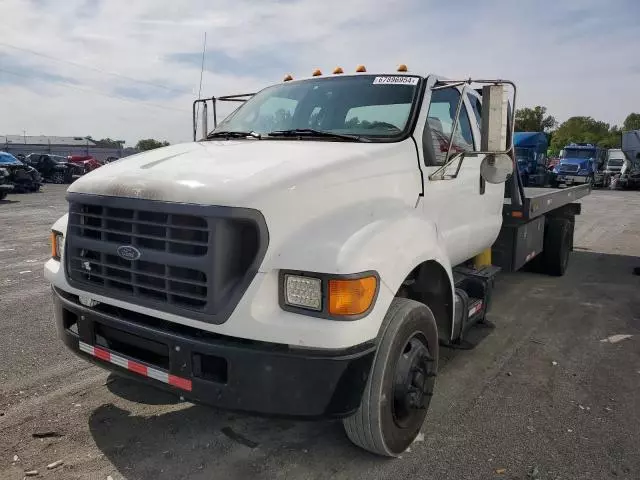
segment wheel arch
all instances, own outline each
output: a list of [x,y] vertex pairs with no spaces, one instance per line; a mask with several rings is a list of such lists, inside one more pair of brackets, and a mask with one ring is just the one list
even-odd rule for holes
[[451,341],[453,333],[454,293],[450,276],[446,268],[436,260],[431,259],[422,262],[418,265],[407,275],[396,293],[396,297],[408,298],[426,304],[432,311],[436,320],[439,339],[446,342]]

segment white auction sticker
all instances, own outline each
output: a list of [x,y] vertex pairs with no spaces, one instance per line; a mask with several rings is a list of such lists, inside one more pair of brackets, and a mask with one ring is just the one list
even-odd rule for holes
[[393,85],[417,85],[419,78],[411,76],[379,76],[374,78],[373,84],[376,85],[386,84]]

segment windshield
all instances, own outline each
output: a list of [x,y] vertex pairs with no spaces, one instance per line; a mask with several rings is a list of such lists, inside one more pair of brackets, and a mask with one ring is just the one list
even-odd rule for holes
[[528,161],[532,159],[533,157],[533,153],[531,149],[520,147],[516,147],[515,149],[517,161]]
[[0,152],[0,164],[10,164],[21,165],[22,163],[17,158],[12,155],[8,153]]
[[595,158],[595,150],[587,149],[565,149],[564,152],[563,158],[578,159],[584,159]]
[[609,159],[607,163],[610,166],[623,166],[624,162],[624,160],[620,159]]
[[311,129],[338,134],[345,134],[384,139],[401,135],[407,127],[411,112],[417,97],[419,77],[411,76],[389,76],[359,75],[353,76],[320,78],[280,84],[264,89],[249,100],[217,126],[214,132],[253,132],[259,134],[268,134],[275,131],[298,129]]

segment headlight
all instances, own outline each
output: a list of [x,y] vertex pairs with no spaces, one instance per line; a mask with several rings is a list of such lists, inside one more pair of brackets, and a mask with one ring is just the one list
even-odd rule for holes
[[62,233],[55,231],[51,231],[51,254],[52,258],[59,261],[61,257],[61,253],[64,243],[64,237]]
[[293,275],[285,275],[285,282],[284,289],[285,303],[290,306],[304,308],[319,311],[322,309],[322,291],[321,280],[318,278],[297,276]]
[[378,290],[378,275],[374,272],[368,272],[352,275],[334,275],[310,273],[305,274],[281,272],[281,292],[280,296],[282,308],[286,310],[329,319],[357,319],[367,314],[373,306]]
[[0,168],[0,177],[4,177],[9,176],[9,175],[8,171],[4,168]]

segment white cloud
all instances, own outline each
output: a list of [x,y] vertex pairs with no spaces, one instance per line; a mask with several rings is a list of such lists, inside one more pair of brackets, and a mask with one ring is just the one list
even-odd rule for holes
[[[594,0],[519,2],[496,0],[492,2],[413,0],[330,0],[268,1],[232,0],[179,2],[167,0],[4,0],[0,5],[0,18],[5,19],[0,47],[0,133],[52,134],[123,138],[131,144],[145,136],[177,141],[188,140],[191,128],[190,107],[198,87],[200,73],[197,61],[190,63],[170,61],[173,55],[191,54],[196,60],[202,48],[203,33],[207,31],[209,56],[202,94],[217,95],[250,91],[281,79],[285,72],[304,77],[318,66],[327,72],[338,64],[348,70],[363,62],[370,70],[385,70],[406,62],[413,71],[438,73],[450,77],[483,76],[509,78],[519,83],[519,105],[543,104],[561,120],[573,115],[589,115],[618,125],[640,100],[636,85],[640,79],[640,62],[637,58],[639,5],[633,0],[613,0],[605,4]],[[68,78],[70,83],[36,80],[14,75],[31,71]],[[143,80],[150,84],[135,82],[125,77]],[[138,99],[125,97],[140,94]]]

